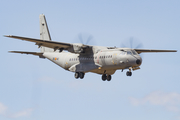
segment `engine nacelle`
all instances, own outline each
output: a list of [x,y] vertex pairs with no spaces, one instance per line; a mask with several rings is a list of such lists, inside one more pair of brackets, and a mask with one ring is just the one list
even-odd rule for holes
[[83,44],[79,43],[74,43],[76,44],[72,44],[74,45],[68,49],[69,52],[76,53],[83,53],[84,52],[83,48]]

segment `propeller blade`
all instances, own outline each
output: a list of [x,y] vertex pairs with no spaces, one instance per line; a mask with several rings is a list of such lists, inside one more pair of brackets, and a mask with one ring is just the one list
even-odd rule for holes
[[81,43],[84,44],[83,42],[82,35],[83,34],[79,34],[78,37]]
[[91,40],[93,39],[93,37],[94,36],[90,35],[87,40],[86,42],[86,46],[90,41]]
[[143,48],[143,44],[142,43],[138,44],[135,48],[137,49],[138,48]]

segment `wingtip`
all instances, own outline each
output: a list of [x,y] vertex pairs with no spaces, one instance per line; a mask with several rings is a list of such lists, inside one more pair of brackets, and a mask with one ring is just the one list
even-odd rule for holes
[[11,37],[13,35],[4,35],[4,37]]
[[13,53],[15,51],[8,51],[9,53]]

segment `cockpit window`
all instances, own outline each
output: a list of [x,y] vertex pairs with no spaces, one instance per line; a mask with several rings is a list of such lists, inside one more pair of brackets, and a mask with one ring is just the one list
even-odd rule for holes
[[127,51],[127,55],[132,55],[131,51]]
[[121,55],[125,55],[127,53],[123,51],[119,54]]
[[137,55],[137,52],[134,50],[132,50],[133,55]]

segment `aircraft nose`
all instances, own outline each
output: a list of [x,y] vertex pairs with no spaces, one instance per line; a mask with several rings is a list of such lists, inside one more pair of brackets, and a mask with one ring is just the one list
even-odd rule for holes
[[139,55],[139,57],[138,58],[137,56],[136,63],[139,67],[142,63],[142,59]]
[[139,59],[137,59],[136,62],[137,65],[140,65],[141,64],[141,60]]

